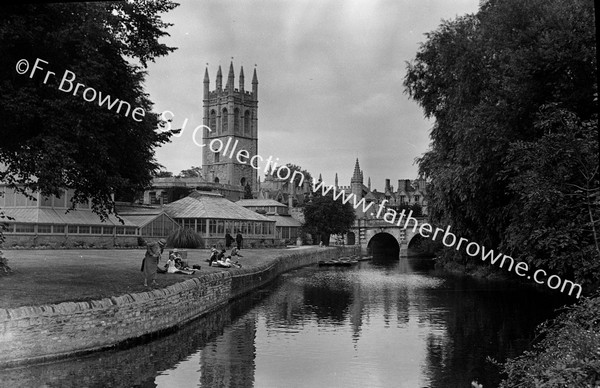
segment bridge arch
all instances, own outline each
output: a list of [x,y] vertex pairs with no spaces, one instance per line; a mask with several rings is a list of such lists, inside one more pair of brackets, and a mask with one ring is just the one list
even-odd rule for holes
[[399,257],[400,251],[400,245],[396,237],[389,233],[385,232],[379,232],[372,236],[367,245],[367,250],[370,255],[377,256],[386,256],[395,258]]

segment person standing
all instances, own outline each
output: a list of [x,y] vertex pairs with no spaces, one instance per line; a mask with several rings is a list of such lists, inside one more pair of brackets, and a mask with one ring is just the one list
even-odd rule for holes
[[144,274],[144,286],[148,286],[148,280],[152,281],[151,285],[158,285],[156,281],[156,276],[158,264],[162,253],[166,244],[166,239],[161,239],[157,241],[147,245],[147,249],[142,266]]
[[230,248],[232,243],[233,243],[234,239],[229,232],[228,230],[225,236],[225,241],[226,249],[228,249]]
[[236,240],[237,248],[238,250],[242,249],[243,245],[243,237],[239,230],[236,236]]

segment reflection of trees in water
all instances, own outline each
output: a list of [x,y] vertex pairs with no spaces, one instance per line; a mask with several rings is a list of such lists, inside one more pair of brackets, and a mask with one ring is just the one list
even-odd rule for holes
[[[521,353],[532,341],[535,328],[558,303],[544,295],[535,293],[528,289],[507,290],[505,284],[490,284],[490,290],[474,291],[466,283],[470,280],[456,281],[456,288],[430,294],[415,304],[418,308],[421,319],[441,328],[447,328],[441,332],[435,331],[429,334],[426,342],[427,352],[424,374],[430,378],[430,387],[467,387],[474,378],[485,387],[497,386],[499,382],[498,369],[486,360],[488,356],[501,361],[507,358]],[[442,313],[431,315],[431,306],[448,306]]]
[[352,291],[348,279],[343,275],[349,271],[341,270],[330,270],[318,272],[310,281],[305,284],[303,292],[305,305],[310,308],[317,318],[335,323],[340,323],[345,321],[348,311],[353,299],[352,295]]
[[[4,370],[0,370],[0,381],[4,386],[13,388],[49,386],[78,388],[83,387],[156,387],[155,379],[159,372],[170,369],[204,347],[211,340],[223,332],[225,327],[233,322],[233,329],[229,335],[231,339],[236,342],[240,354],[246,358],[243,367],[232,367],[228,370],[218,372],[227,376],[233,381],[250,380],[250,387],[254,373],[254,323],[247,319],[241,322],[234,322],[237,317],[248,312],[258,301],[245,297],[210,314],[174,330],[169,334],[149,337],[131,347],[122,346],[118,349],[96,352],[89,355],[51,363]],[[230,386],[249,386],[234,384]]]

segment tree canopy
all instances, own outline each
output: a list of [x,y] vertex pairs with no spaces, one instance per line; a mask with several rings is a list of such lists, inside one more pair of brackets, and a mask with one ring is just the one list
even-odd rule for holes
[[344,204],[339,200],[334,200],[332,194],[324,196],[318,192],[314,192],[312,200],[304,205],[304,214],[305,222],[303,226],[304,231],[314,236],[320,236],[320,240],[327,246],[329,242],[329,238],[331,234],[346,234],[352,226],[356,217],[353,207],[349,202]]
[[[172,131],[158,131],[159,115],[151,111],[152,103],[143,89],[146,64],[175,49],[158,42],[169,25],[161,20],[160,14],[174,8],[178,5],[168,0],[148,1],[7,5],[0,16],[0,44],[2,51],[0,58],[0,114],[4,118],[0,133],[0,180],[22,190],[28,188],[46,195],[60,195],[63,188],[74,189],[73,203],[91,200],[93,210],[103,217],[114,211],[113,194],[125,195],[141,191],[150,183],[153,171],[160,168],[154,157],[154,148],[169,141]],[[126,104],[120,112],[101,105],[98,100],[91,101],[84,99],[84,88],[93,88],[96,93],[126,102],[143,110],[146,114],[124,114]],[[67,84],[60,86],[66,73],[75,83],[82,83],[84,87],[67,92]],[[18,66],[21,59],[29,62],[28,72],[20,75]],[[36,61],[41,68],[32,73]],[[88,90],[87,98],[94,93]]]
[[418,160],[420,172],[431,181],[428,200],[430,216],[433,222],[452,225],[453,229],[465,237],[490,247],[502,249],[513,256],[590,286],[600,279],[600,252],[597,248],[597,230],[600,213],[598,196],[597,79],[596,44],[593,1],[589,0],[562,1],[558,0],[493,0],[483,3],[478,13],[443,22],[438,29],[428,34],[408,69],[404,83],[408,94],[422,106],[426,116],[436,119],[431,134],[430,150]]

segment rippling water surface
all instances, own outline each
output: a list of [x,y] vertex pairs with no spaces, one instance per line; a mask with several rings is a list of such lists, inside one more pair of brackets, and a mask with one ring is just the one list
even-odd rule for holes
[[481,281],[439,274],[432,270],[431,260],[402,258],[398,260],[363,262],[352,268],[308,267],[285,274],[267,288],[256,292],[171,334],[128,349],[97,353],[84,358],[0,372],[0,381],[16,387],[225,387],[468,387],[475,378],[487,388],[496,386],[499,380],[497,367],[485,360],[488,356],[499,360],[519,354],[532,340],[534,327],[552,314],[561,301],[551,294],[541,294],[533,289],[500,282]]

